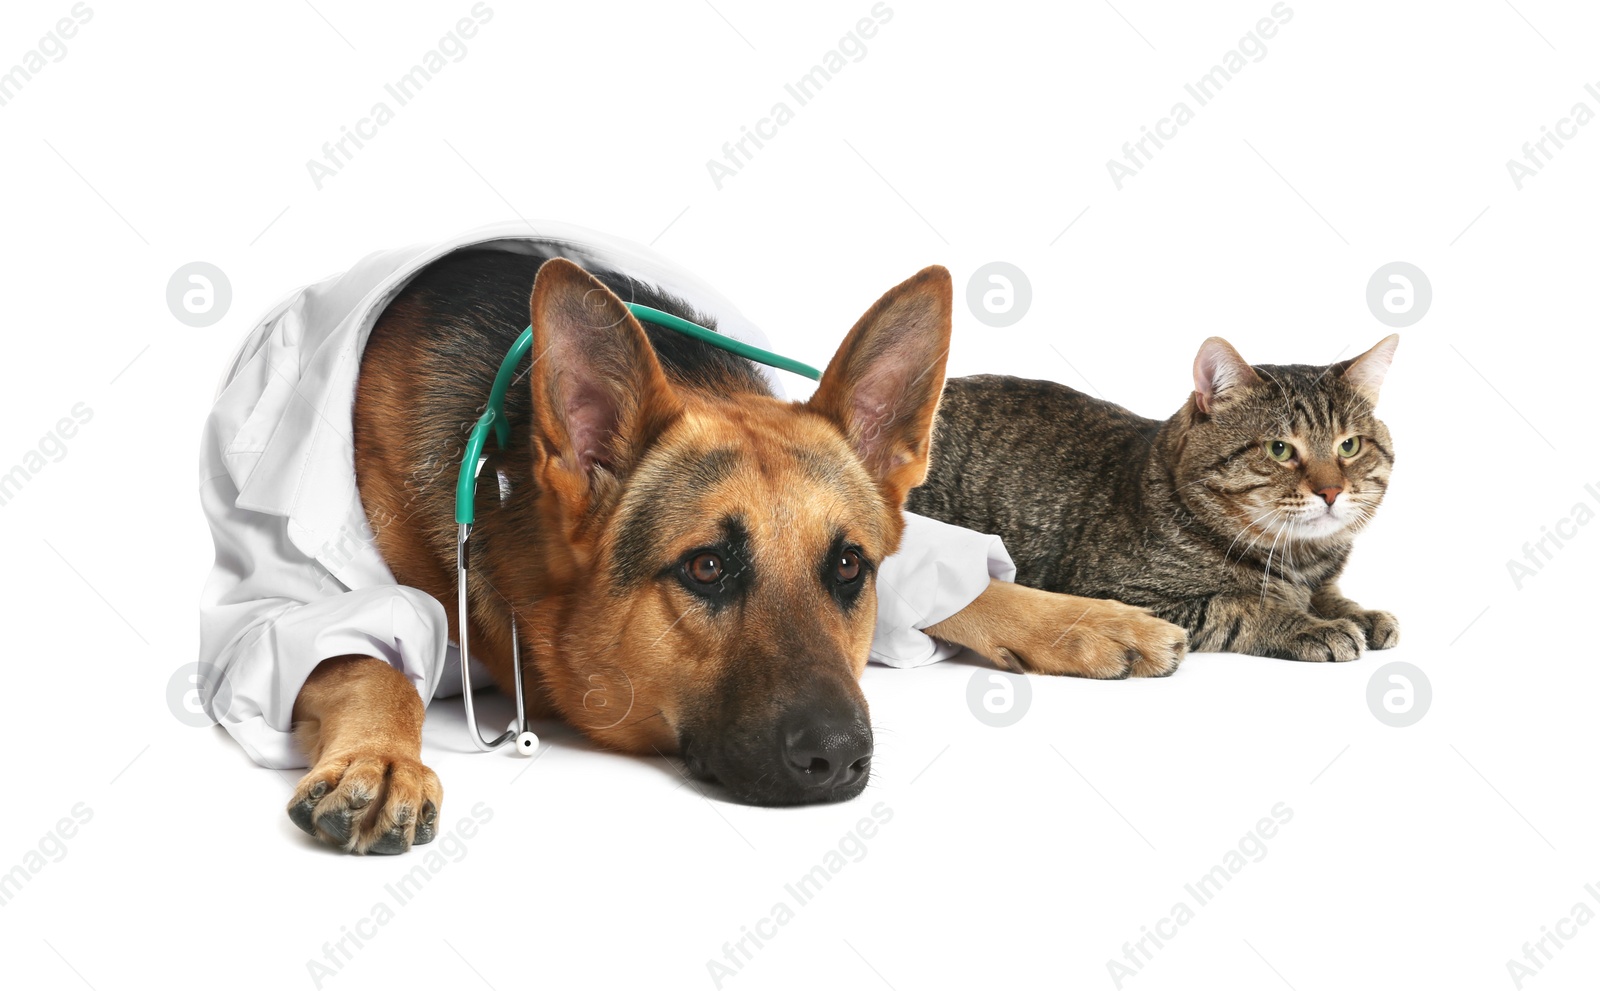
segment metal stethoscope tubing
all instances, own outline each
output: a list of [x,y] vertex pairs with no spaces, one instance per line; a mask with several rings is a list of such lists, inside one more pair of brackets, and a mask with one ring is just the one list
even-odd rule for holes
[[458,524],[457,556],[459,651],[464,710],[472,741],[482,752],[494,751],[515,738],[516,749],[521,755],[530,756],[538,749],[538,737],[529,729],[525,711],[523,675],[520,653],[520,644],[515,616],[512,617],[511,628],[516,719],[514,725],[492,740],[485,739],[476,718],[470,671],[470,645],[468,595],[469,540],[472,524]]

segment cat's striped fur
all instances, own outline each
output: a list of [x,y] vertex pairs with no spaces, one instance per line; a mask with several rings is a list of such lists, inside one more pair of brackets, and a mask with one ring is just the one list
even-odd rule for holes
[[1399,626],[1392,614],[1365,609],[1341,595],[1337,582],[1356,536],[1384,496],[1394,459],[1391,437],[1372,409],[1399,338],[1392,336],[1361,356],[1328,366],[1248,364],[1220,337],[1205,341],[1195,363],[1196,391],[1166,422],[1148,419],[1056,383],[991,375],[948,381],[936,426],[932,463],[926,483],[911,494],[908,510],[1003,537],[1025,585],[1140,605],[1189,631],[1191,650],[1239,652],[1312,661],[1353,660],[1364,648],[1388,648],[1398,642]]

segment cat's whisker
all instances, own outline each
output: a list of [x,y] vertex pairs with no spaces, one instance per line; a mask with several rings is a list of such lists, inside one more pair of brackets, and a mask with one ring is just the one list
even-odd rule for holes
[[1270,581],[1273,557],[1279,540],[1293,520],[1286,518],[1280,525],[1274,536],[1273,543],[1268,555],[1263,575],[1261,605],[1265,609]]
[[1346,526],[1351,529],[1358,529],[1363,527],[1373,518],[1373,514],[1371,510],[1358,505],[1352,505],[1355,514],[1353,518],[1349,520]]
[[1267,534],[1272,532],[1272,525],[1277,524],[1277,519],[1269,519],[1256,533],[1242,551],[1238,552],[1238,560],[1243,563],[1247,554],[1258,549],[1261,544],[1262,538],[1266,538]]
[[1260,599],[1261,605],[1264,609],[1267,600],[1273,556],[1276,546],[1279,531],[1274,531],[1274,537],[1267,556],[1262,576],[1262,587]]
[[[1224,563],[1228,560],[1230,554],[1233,547],[1243,535],[1251,530],[1256,524],[1273,515],[1283,511],[1278,509],[1272,509],[1253,520],[1242,528],[1231,542],[1224,555]],[[1253,540],[1250,546],[1255,545]]]
[[[1295,538],[1291,532],[1289,539],[1285,543],[1285,555],[1289,564],[1289,570],[1285,575],[1293,584],[1303,587],[1310,587],[1309,579],[1302,575],[1299,563],[1294,555]],[[1283,573],[1281,567],[1279,572]]]
[[[1275,519],[1270,519],[1261,529],[1257,536],[1252,539],[1246,548],[1246,552],[1259,549],[1259,542],[1272,532],[1272,528],[1279,521]],[[1274,512],[1286,512],[1281,509]],[[1242,552],[1241,559],[1244,557]]]

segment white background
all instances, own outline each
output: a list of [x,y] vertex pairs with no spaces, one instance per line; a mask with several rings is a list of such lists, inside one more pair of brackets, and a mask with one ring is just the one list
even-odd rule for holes
[[[1596,123],[1585,127],[1519,192],[1504,166],[1600,82],[1594,8],[1543,0],[1416,4],[1290,1],[1294,17],[1207,107],[1183,93],[1272,8],[1270,2],[921,5],[905,0],[848,66],[719,192],[705,168],[871,9],[868,1],[517,5],[499,0],[476,39],[319,191],[305,168],[472,8],[455,2],[118,5],[93,1],[90,23],[0,111],[4,301],[0,473],[19,463],[79,401],[94,417],[0,512],[7,650],[0,872],[22,860],[77,802],[94,816],[0,913],[7,987],[312,987],[306,963],[360,922],[419,857],[353,859],[319,850],[283,814],[295,775],[256,768],[219,729],[186,727],[167,706],[168,679],[196,656],[196,598],[211,552],[194,493],[199,430],[219,374],[258,314],[280,296],[375,251],[516,216],[559,218],[649,243],[708,279],[768,331],[778,350],[818,365],[877,294],[929,262],[950,266],[960,290],[980,264],[1008,260],[1030,276],[1033,306],[1016,326],[992,330],[960,311],[950,369],[1050,377],[1164,418],[1182,403],[1199,341],[1223,333],[1252,361],[1321,363],[1362,351],[1388,332],[1365,307],[1365,283],[1380,264],[1405,259],[1431,277],[1433,307],[1403,338],[1381,407],[1399,448],[1391,497],[1357,547],[1345,590],[1402,618],[1403,646],[1341,666],[1198,654],[1168,681],[1031,680],[1032,706],[1010,729],[983,726],[965,702],[973,665],[866,673],[878,744],[870,790],[845,806],[773,811],[706,801],[666,762],[605,755],[550,727],[538,761],[466,752],[457,702],[430,710],[425,757],[445,780],[447,825],[482,801],[494,818],[323,987],[714,987],[707,968],[880,801],[893,819],[723,987],[1115,987],[1107,969],[1276,804],[1294,817],[1124,988],[1512,988],[1506,964],[1600,883],[1594,839],[1595,566],[1600,526],[1588,526],[1518,591],[1505,565],[1600,486],[1593,434]],[[1387,659],[1419,665],[1433,684],[1433,708],[1412,728],[1390,729],[1368,712],[1367,683]],[[183,326],[164,303],[168,276],[199,259],[228,273],[233,305],[214,327]],[[1104,164],[1183,99],[1196,117],[1118,192]],[[71,4],[28,0],[0,9],[0,70],[33,48]],[[1523,987],[1589,987],[1600,968],[1600,925],[1589,923]]]

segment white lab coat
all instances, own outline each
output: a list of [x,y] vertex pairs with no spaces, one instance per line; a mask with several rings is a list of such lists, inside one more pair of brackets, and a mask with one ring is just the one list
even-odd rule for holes
[[[655,283],[715,319],[721,333],[766,348],[767,339],[720,294],[647,248],[569,225],[539,222],[488,227],[448,241],[371,254],[349,271],[296,291],[271,309],[247,338],[224,377],[204,430],[200,464],[200,499],[214,538],[217,558],[203,590],[200,612],[200,694],[206,710],[264,767],[304,767],[289,734],[293,704],[306,677],[325,658],[353,654],[382,658],[414,683],[425,704],[436,695],[459,694],[459,662],[442,603],[418,589],[399,585],[381,558],[357,492],[352,445],[352,413],[361,352],[375,319],[421,268],[466,245],[565,258]],[[957,650],[920,632],[970,604],[992,577],[1010,580],[1016,571],[998,538],[909,514],[901,550],[880,565],[877,625],[870,658],[894,666],[916,666],[948,657]],[[801,358],[822,365],[838,342],[829,339]],[[475,685],[489,680],[474,660]],[[764,369],[781,396],[779,372]]]

